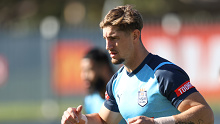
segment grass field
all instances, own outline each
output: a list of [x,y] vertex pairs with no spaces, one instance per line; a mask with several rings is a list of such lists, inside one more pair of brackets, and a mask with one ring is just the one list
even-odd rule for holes
[[[42,102],[40,101],[15,101],[17,102],[12,101],[14,102],[1,102],[0,105],[0,124],[1,122],[14,121],[14,122],[21,121],[44,121],[42,120],[48,121],[48,118],[45,118],[42,113]],[[57,116],[54,118],[50,118],[49,121],[58,120],[60,120],[64,111],[69,107],[73,107],[83,103],[82,100],[82,98],[74,98],[71,100],[58,100],[56,101],[59,107]],[[52,109],[53,109],[53,107],[49,108]],[[54,114],[53,112],[52,114]]]
[[[56,117],[55,118],[51,118],[51,120],[49,120],[43,116],[42,111],[42,102],[40,101],[26,101],[8,102],[1,102],[0,105],[0,123],[3,122],[17,122],[30,121],[28,122],[35,121],[55,121],[58,123],[59,123],[63,113],[68,107],[75,107],[83,103],[83,101],[82,97],[78,97],[76,98],[72,98],[72,100],[57,100],[57,102],[59,107],[59,111]],[[211,106],[215,114],[215,117],[220,117],[220,102],[213,102],[208,104],[212,105]],[[50,108],[53,109],[53,107]],[[218,120],[220,120],[219,118]]]

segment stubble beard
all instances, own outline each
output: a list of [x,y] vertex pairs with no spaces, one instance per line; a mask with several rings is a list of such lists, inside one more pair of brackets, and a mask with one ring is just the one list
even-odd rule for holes
[[119,64],[121,64],[126,60],[122,58],[120,59],[112,59],[111,62],[116,65]]

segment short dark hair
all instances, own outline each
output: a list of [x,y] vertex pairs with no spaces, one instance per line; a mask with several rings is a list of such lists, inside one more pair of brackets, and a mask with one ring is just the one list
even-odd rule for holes
[[115,26],[119,27],[119,30],[124,31],[132,31],[136,29],[139,29],[137,30],[141,31],[143,27],[143,20],[141,14],[130,5],[126,5],[124,6],[119,6],[109,11],[107,15],[105,17],[100,23],[100,28],[102,28],[102,29],[107,26]]
[[99,48],[93,48],[91,49],[87,52],[83,58],[87,58],[93,60],[96,65],[106,65],[110,68],[108,69],[113,72],[113,71],[111,63],[109,56],[106,51],[103,50]]
[[[93,48],[91,49],[87,52],[83,58],[89,59],[93,61],[94,63],[94,67],[95,65],[98,69],[101,66],[107,66],[107,68],[108,68],[110,72],[107,72],[108,73],[113,75],[114,73],[113,67],[108,54],[106,50],[105,52],[103,48],[103,50],[98,48]],[[106,83],[104,79],[103,81],[103,78],[98,78],[96,82],[94,82],[94,84],[90,87],[88,91],[89,93],[90,94],[95,93],[93,92],[98,91],[101,97],[104,99],[105,95],[107,81]],[[106,72],[102,72],[105,73],[106,73]]]

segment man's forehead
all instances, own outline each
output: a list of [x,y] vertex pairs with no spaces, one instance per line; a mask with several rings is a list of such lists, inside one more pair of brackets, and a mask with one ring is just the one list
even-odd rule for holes
[[113,26],[106,26],[108,27],[104,27],[103,30],[103,36],[108,36],[111,35],[109,36],[117,34],[119,31],[117,27]]

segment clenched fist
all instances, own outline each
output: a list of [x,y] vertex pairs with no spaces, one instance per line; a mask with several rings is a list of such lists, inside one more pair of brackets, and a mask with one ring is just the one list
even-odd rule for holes
[[81,114],[82,109],[82,105],[79,105],[77,108],[73,108],[69,107],[66,111],[65,110],[61,120],[61,124],[77,124],[81,122],[85,122],[84,123],[86,122],[80,118],[82,118],[82,112]]

